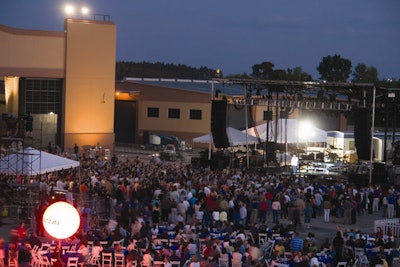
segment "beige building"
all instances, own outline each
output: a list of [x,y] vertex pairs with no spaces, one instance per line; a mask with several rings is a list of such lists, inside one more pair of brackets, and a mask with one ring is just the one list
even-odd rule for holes
[[[59,32],[51,31],[18,29],[0,25],[0,110],[3,114],[2,127],[2,135],[8,135],[12,138],[24,136],[23,119],[25,114],[30,113],[34,116],[33,127],[33,142],[40,142],[40,147],[46,147],[49,142],[60,146],[66,150],[72,149],[75,143],[80,146],[100,144],[104,147],[114,148],[114,103],[116,48],[116,25],[109,21],[66,19],[64,30]],[[8,124],[10,118],[19,120],[16,128],[10,130],[13,125]]]
[[[188,144],[196,137],[210,132],[211,112],[211,81],[201,81],[203,84],[188,81],[186,82],[174,82],[168,83],[158,82],[154,83],[141,81],[140,79],[127,80],[116,83],[116,139],[120,142],[146,144],[149,140],[149,135],[155,135],[174,136]],[[185,89],[193,87],[195,85],[206,90],[200,91]],[[122,118],[126,115],[126,119]]]

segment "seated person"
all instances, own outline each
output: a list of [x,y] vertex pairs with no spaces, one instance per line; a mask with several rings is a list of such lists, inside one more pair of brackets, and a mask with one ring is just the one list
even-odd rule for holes
[[88,243],[86,242],[82,242],[77,251],[77,252],[81,254],[81,256],[80,258],[84,261],[82,262],[88,263],[90,255],[90,251],[88,245]]
[[274,247],[274,251],[277,252],[278,252],[279,257],[282,257],[283,259],[285,252],[285,246],[283,244],[283,240],[280,239],[275,245]]
[[27,267],[31,266],[31,251],[32,249],[29,243],[25,241],[19,250],[18,256],[18,260],[20,264],[19,266],[24,267],[26,266]]
[[55,251],[51,253],[51,257],[52,259],[56,259],[56,261],[52,263],[52,266],[55,267],[63,267],[63,264],[61,258],[60,248],[59,246],[55,246],[57,247],[53,250]]

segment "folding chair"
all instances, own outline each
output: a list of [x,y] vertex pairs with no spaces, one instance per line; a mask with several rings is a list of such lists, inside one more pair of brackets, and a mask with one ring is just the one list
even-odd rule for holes
[[113,257],[112,253],[104,253],[104,251],[101,255],[102,261],[102,267],[113,267]]
[[68,257],[67,263],[66,267],[78,267],[79,257]]
[[18,251],[12,251],[14,252],[9,251],[8,256],[8,266],[11,267],[18,267]]
[[38,254],[39,263],[38,266],[43,267],[51,267],[52,265],[52,264],[47,256],[42,254]]
[[101,265],[100,260],[100,254],[96,253],[97,254],[91,254],[89,258],[89,262],[91,265],[95,265],[97,266]]
[[263,245],[265,245],[265,249],[264,256],[266,258],[271,258],[274,248],[275,242],[272,240],[269,241],[265,241],[267,242]]
[[157,267],[162,266],[163,267],[164,266],[164,262],[162,261],[153,261],[153,266],[159,266]]
[[259,233],[258,239],[259,237],[259,243],[260,245],[264,244],[267,240],[268,239],[267,234],[268,233]]
[[225,259],[219,258],[218,261],[219,267],[229,267],[229,259]]
[[114,267],[124,267],[125,265],[125,255],[122,253],[114,253]]
[[38,266],[39,264],[39,256],[37,250],[38,252],[39,246],[35,245],[30,252],[31,256],[31,266]]

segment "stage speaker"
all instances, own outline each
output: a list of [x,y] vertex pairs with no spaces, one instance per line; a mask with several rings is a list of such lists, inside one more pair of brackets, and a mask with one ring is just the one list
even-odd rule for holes
[[212,100],[211,123],[211,130],[213,138],[214,146],[217,148],[225,148],[229,147],[229,141],[226,132],[226,117],[227,105],[227,101],[226,99],[224,100]]
[[272,119],[272,111],[266,110],[268,111],[264,111],[263,116],[263,120],[267,121],[271,121]]
[[370,114],[369,109],[365,108],[353,108],[354,118],[354,132],[355,144],[357,152],[358,158],[360,160],[370,160],[371,142],[371,127]]
[[280,118],[283,119],[288,119],[289,114],[288,113],[286,110],[282,110],[284,111],[280,111]]

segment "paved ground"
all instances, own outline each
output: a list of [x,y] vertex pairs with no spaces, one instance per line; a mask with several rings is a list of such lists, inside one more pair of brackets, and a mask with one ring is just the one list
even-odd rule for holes
[[[374,221],[381,219],[381,212],[379,211],[372,214],[368,214],[357,217],[357,224],[353,225],[343,225],[343,219],[337,219],[335,223],[331,222],[329,223],[323,222],[323,217],[318,217],[311,220],[310,228],[303,227],[298,230],[301,236],[304,238],[310,233],[314,233],[318,246],[324,241],[326,237],[330,238],[332,240],[336,233],[336,227],[338,226],[342,229],[350,229],[359,230],[365,233],[374,233]],[[16,219],[7,217],[2,219],[3,224],[0,228],[0,237],[1,237],[8,241],[9,239],[10,230],[18,227],[19,221]],[[285,225],[287,225],[288,221],[284,219],[280,221]],[[272,216],[268,221],[268,225],[272,225]],[[44,240],[49,240],[49,237]]]
[[[368,214],[357,217],[357,224],[344,226],[343,223],[343,219],[337,219],[335,223],[332,222],[328,223],[323,222],[323,218],[319,217],[311,220],[310,228],[303,228],[299,230],[302,237],[306,237],[310,231],[314,233],[318,245],[322,243],[325,239],[327,237],[332,240],[336,233],[336,227],[338,226],[344,229],[354,229],[366,233],[373,233],[374,229],[374,221],[382,218],[380,211],[370,215]],[[158,151],[153,151],[137,149],[126,147],[117,147],[115,151],[119,159],[128,158],[134,158],[137,156],[143,161],[148,161],[153,153],[158,153]],[[3,225],[0,226],[0,236],[8,241],[10,230],[18,226],[18,220],[10,218],[3,218]],[[184,160],[182,163],[186,164],[190,163],[191,157],[198,156],[197,151],[186,151],[182,153],[184,156]],[[284,225],[287,225],[287,220],[281,220]],[[272,227],[272,216],[269,221],[268,221]]]

